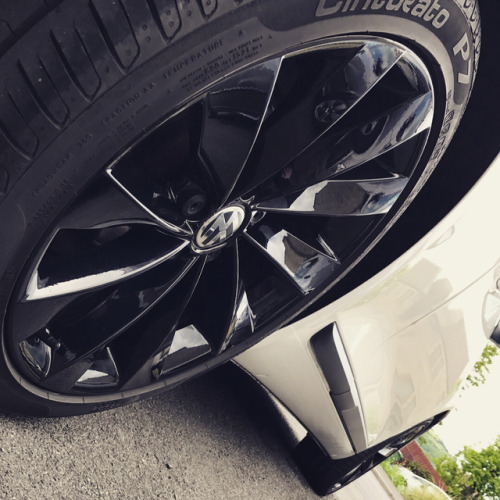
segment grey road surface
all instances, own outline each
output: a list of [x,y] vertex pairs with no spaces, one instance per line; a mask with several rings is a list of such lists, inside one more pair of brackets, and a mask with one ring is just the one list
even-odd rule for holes
[[[291,458],[286,440],[255,398],[233,378],[233,371],[223,368],[156,398],[102,413],[63,419],[31,419],[0,416],[0,498],[12,500],[138,499],[313,499],[317,498],[297,471]],[[376,479],[371,484],[358,491],[356,482],[352,491],[344,490],[330,499],[346,500],[391,498]],[[380,488],[380,496],[373,496],[374,487]]]

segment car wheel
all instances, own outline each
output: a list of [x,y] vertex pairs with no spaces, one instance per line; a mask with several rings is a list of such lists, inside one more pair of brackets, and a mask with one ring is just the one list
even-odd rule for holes
[[458,124],[469,95],[477,62],[479,18],[474,2],[410,0],[264,1],[171,0],[65,1],[40,12],[13,12],[25,21],[5,42],[0,64],[2,90],[0,97],[0,308],[2,316],[2,353],[0,361],[0,407],[9,412],[38,415],[78,414],[120,405],[175,385],[233,357],[289,321],[345,275],[380,238],[414,196],[439,159]]

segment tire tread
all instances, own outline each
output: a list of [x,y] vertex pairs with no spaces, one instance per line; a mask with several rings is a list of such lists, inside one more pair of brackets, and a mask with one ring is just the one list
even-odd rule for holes
[[157,25],[165,41],[171,41],[180,30],[181,28],[181,20],[176,0],[147,0],[147,1]]
[[[59,99],[60,104],[64,107],[63,116],[56,110],[51,111],[49,108],[50,104],[59,97],[53,86],[50,83],[46,76],[44,80],[40,74],[42,70],[41,66],[37,67],[40,76],[34,80],[31,79],[20,60],[18,62],[18,70],[28,90],[31,97],[36,104],[40,112],[44,115],[47,120],[51,122],[54,127],[61,129],[61,125],[65,122],[68,112],[67,108],[62,101]],[[45,82],[47,83],[43,87],[38,89],[35,86],[37,81],[40,83]],[[50,96],[46,95],[50,88],[53,91]],[[50,85],[48,89],[46,85]]]
[[[21,0],[13,4],[0,6],[0,74],[18,73],[27,85],[26,107],[17,100],[20,112],[12,110],[13,104],[5,104],[10,111],[0,110],[0,131],[3,137],[0,146],[0,177],[9,180],[0,184],[0,204],[30,163],[65,126],[88,108],[94,100],[117,83],[122,76],[157,54],[166,46],[207,22],[228,14],[253,3],[255,0],[120,0],[113,2],[107,0]],[[469,21],[474,36],[475,64],[477,68],[480,39],[480,25],[477,0],[454,0],[460,7]],[[31,101],[57,131],[39,135],[39,126],[30,127],[31,119],[25,114]],[[48,17],[59,16],[61,28],[49,27]],[[24,46],[15,43],[25,37],[30,40]],[[19,157],[17,161],[12,162],[12,157]],[[16,89],[9,89],[13,95]]]
[[121,4],[119,3],[112,3],[107,0],[92,0],[90,4],[90,8],[100,32],[116,62],[125,70],[128,70],[134,63],[139,56],[140,52],[139,46],[135,37],[131,26]]
[[8,94],[15,107],[29,129],[37,139],[37,146],[43,146],[52,140],[57,134],[60,128],[46,114],[34,95],[30,86],[23,75],[19,67],[17,67],[7,84],[7,88]]
[[27,160],[32,160],[36,154],[39,142],[38,138],[28,126],[11,96],[9,91],[5,89],[0,96],[0,129],[10,146],[14,149]]
[[[76,32],[72,30],[69,35],[70,40],[64,40],[52,31],[50,33],[50,38],[53,46],[67,74],[70,78],[75,88],[79,91],[83,98],[90,102],[91,98],[96,94],[100,86],[100,80],[88,58],[84,49],[76,34]],[[69,45],[69,49],[65,48]]]
[[6,50],[28,31],[42,18],[51,10],[64,0],[18,0],[15,2],[10,1],[4,2],[0,6],[0,54]]

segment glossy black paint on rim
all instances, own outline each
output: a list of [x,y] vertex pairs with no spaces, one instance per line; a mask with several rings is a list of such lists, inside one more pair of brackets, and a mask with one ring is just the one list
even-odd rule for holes
[[434,95],[429,76],[422,62],[409,49],[384,39],[367,38],[332,43],[264,62],[223,80],[148,135],[94,179],[57,222],[31,263],[8,312],[7,345],[13,364],[25,379],[43,390],[73,396],[111,395],[128,391],[146,392],[159,381],[167,382],[187,370],[199,370],[268,334],[271,325],[283,324],[335,282],[383,229],[387,214],[413,179],[433,121]]

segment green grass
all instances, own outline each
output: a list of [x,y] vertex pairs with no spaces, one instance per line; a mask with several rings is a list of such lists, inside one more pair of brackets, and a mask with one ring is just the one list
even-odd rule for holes
[[423,486],[419,487],[408,487],[406,481],[399,471],[397,466],[392,463],[395,460],[390,458],[380,464],[388,476],[405,500],[442,500],[445,498],[445,494]]
[[390,463],[389,460],[386,460],[380,464],[390,479],[399,491],[406,487],[406,481],[400,473],[397,468]]

